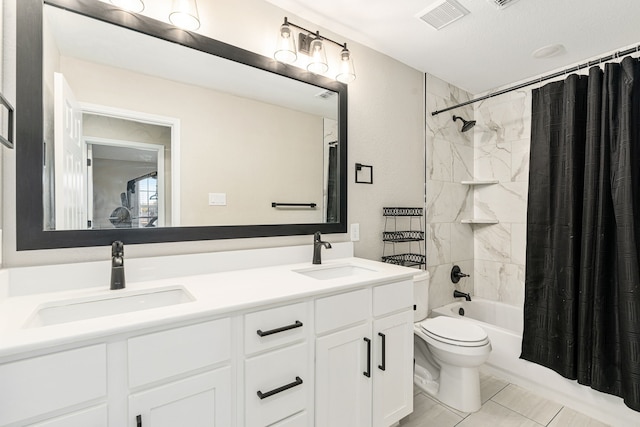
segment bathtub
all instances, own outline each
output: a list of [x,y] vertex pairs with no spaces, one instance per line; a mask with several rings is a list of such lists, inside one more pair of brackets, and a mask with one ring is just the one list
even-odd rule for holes
[[532,391],[539,395],[555,401],[610,425],[623,427],[640,425],[640,413],[632,410],[625,406],[621,398],[596,391],[563,377],[551,370],[536,364],[520,359],[523,325],[523,309],[512,305],[478,298],[472,300],[452,303],[432,310],[430,317],[441,316],[457,317],[477,324],[487,332],[492,345],[492,351],[487,361],[480,371],[501,378]]

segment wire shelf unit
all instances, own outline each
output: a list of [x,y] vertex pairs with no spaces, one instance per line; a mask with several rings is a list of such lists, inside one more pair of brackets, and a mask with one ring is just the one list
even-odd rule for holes
[[[411,267],[426,267],[426,256],[424,250],[424,245],[425,235],[423,227],[423,208],[419,207],[383,207],[383,215],[385,218],[384,230],[382,234],[383,246],[382,262]],[[392,254],[386,254],[389,249]]]

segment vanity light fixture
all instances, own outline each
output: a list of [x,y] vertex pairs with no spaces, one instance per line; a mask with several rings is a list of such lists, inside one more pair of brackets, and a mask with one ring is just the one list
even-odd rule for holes
[[169,15],[169,21],[176,26],[191,31],[197,30],[200,26],[200,23],[196,0],[173,0],[171,11]]
[[143,11],[145,6],[142,0],[109,0],[112,4],[125,10],[136,13],[139,13]]
[[[277,61],[287,63],[292,63],[297,60],[298,52],[307,54],[310,58],[310,62],[307,66],[307,70],[315,74],[325,74],[330,69],[327,61],[326,46],[325,42],[329,42],[342,48],[340,52],[340,68],[335,79],[343,83],[348,83],[356,79],[355,69],[351,55],[346,43],[339,43],[324,36],[320,35],[319,31],[313,32],[303,27],[297,25],[291,22],[285,17],[284,22],[280,27],[277,46],[274,57]],[[292,27],[296,28],[300,30],[298,48],[296,49],[295,39]]]
[[274,58],[279,62],[290,63],[294,62],[297,58],[297,53],[294,35],[286,17],[283,24],[280,28],[277,48],[274,54]]
[[315,74],[323,74],[327,72],[329,68],[326,53],[322,39],[318,31],[313,38],[310,43],[309,49],[309,53],[311,57],[311,62],[307,66],[307,70]]
[[341,52],[340,70],[335,79],[343,83],[349,83],[356,79],[355,68],[351,56],[350,52],[347,48],[346,42]]

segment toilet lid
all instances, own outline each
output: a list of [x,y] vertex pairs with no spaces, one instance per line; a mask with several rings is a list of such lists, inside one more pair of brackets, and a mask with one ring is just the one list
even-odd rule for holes
[[427,319],[420,324],[423,331],[433,338],[439,341],[446,342],[458,345],[476,346],[488,341],[488,337],[486,331],[480,327],[468,321],[445,316],[438,316],[438,317]]

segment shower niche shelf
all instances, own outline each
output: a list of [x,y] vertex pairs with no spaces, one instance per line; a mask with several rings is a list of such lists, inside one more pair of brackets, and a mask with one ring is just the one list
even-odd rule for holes
[[[382,261],[388,263],[405,266],[422,268],[426,263],[426,257],[423,251],[425,236],[423,226],[423,208],[413,207],[383,207],[383,214],[385,220],[385,224],[383,234],[383,252]],[[387,254],[388,250],[392,253]]]
[[[477,186],[498,184],[500,180],[492,179],[485,179],[487,180],[479,179],[475,179],[473,180],[465,180],[461,181],[461,185]],[[481,218],[468,218],[466,219],[462,219],[460,222],[464,224],[486,224],[484,225],[493,224],[499,224],[499,221],[495,219]]]
[[471,219],[463,219],[462,218],[461,223],[466,224],[498,224],[499,222],[498,220],[494,219],[485,219],[473,218]]

